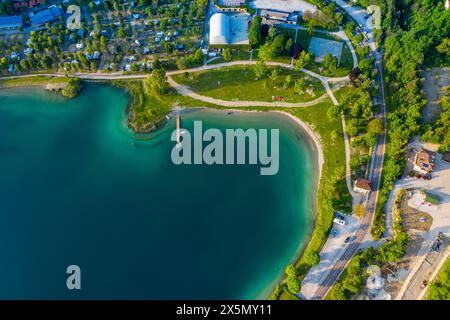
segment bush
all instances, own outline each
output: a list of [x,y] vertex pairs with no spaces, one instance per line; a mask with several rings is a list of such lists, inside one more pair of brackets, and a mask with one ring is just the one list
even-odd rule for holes
[[81,92],[82,88],[82,83],[81,79],[77,77],[78,78],[70,78],[67,85],[62,91],[62,95],[70,99],[75,97]]

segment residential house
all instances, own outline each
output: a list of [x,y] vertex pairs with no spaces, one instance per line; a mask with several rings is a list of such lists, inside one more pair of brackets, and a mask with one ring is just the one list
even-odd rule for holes
[[422,174],[427,174],[433,171],[435,163],[436,153],[437,152],[430,151],[423,148],[422,148],[416,153],[414,161],[414,170]]
[[370,181],[364,178],[362,178],[358,177],[355,182],[354,189],[354,191],[359,193],[366,194],[367,194],[372,191],[372,185]]

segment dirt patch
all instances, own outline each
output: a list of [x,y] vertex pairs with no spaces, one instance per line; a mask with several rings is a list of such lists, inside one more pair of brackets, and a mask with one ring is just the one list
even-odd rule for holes
[[424,91],[427,102],[427,106],[423,109],[422,116],[423,122],[427,124],[433,123],[438,117],[442,110],[439,101],[441,97],[445,94],[445,88],[450,85],[450,68],[431,68],[433,69],[422,71],[421,85]]
[[403,229],[407,231],[408,234],[411,234],[411,230],[424,231],[429,231],[431,227],[433,220],[430,214],[426,213],[410,207],[408,204],[408,201],[411,197],[410,192],[406,192],[402,197],[401,202],[401,211],[402,223]]

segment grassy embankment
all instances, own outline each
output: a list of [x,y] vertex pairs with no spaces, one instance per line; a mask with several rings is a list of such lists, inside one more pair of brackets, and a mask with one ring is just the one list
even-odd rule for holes
[[38,76],[33,77],[29,77],[9,79],[0,79],[0,88],[7,88],[30,87],[45,87],[49,83],[67,83],[69,78],[64,77],[60,77]]
[[450,300],[450,258],[447,258],[446,262],[443,265],[438,275],[434,281],[430,285],[425,298],[427,300]]
[[31,77],[7,79],[0,80],[0,88],[7,88],[30,87],[41,87],[46,88],[51,91],[59,92],[65,97],[69,98],[73,98],[77,96],[82,90],[82,82],[79,78],[40,76],[35,76]]
[[[272,101],[272,96],[278,96],[282,97],[284,102],[304,102],[313,100],[325,94],[325,89],[320,81],[297,71],[280,68],[280,73],[275,80],[267,78],[261,79],[255,79],[254,67],[249,65],[226,67],[218,69],[198,72],[190,74],[187,79],[184,74],[175,75],[171,77],[179,83],[190,86],[193,91],[200,94],[211,97],[230,101],[235,100],[262,101]],[[299,94],[294,91],[294,84],[296,79],[305,79],[305,87],[303,94]],[[288,88],[283,87],[284,82],[287,75],[292,75],[292,80]],[[269,74],[275,67],[268,66]],[[311,89],[314,95],[311,95],[306,91]]]
[[204,102],[198,101],[185,96],[179,95],[174,89],[170,88],[168,93],[160,96],[155,96],[147,94],[144,89],[143,80],[118,80],[112,82],[116,86],[128,90],[131,96],[128,108],[129,115],[129,125],[137,132],[149,132],[155,130],[165,122],[165,116],[170,112],[172,108],[177,106],[194,108],[199,107],[217,107]]

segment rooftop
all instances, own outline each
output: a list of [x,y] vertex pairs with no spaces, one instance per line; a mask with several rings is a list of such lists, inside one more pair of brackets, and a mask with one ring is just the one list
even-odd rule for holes
[[368,180],[364,178],[357,178],[355,183],[355,187],[361,189],[369,191],[372,191],[371,182]]
[[436,152],[435,152],[421,148],[417,153],[415,159],[414,163],[421,169],[425,171],[430,172],[433,170],[435,162]]
[[0,26],[5,26],[20,25],[21,27],[22,23],[23,25],[21,16],[0,16]]

